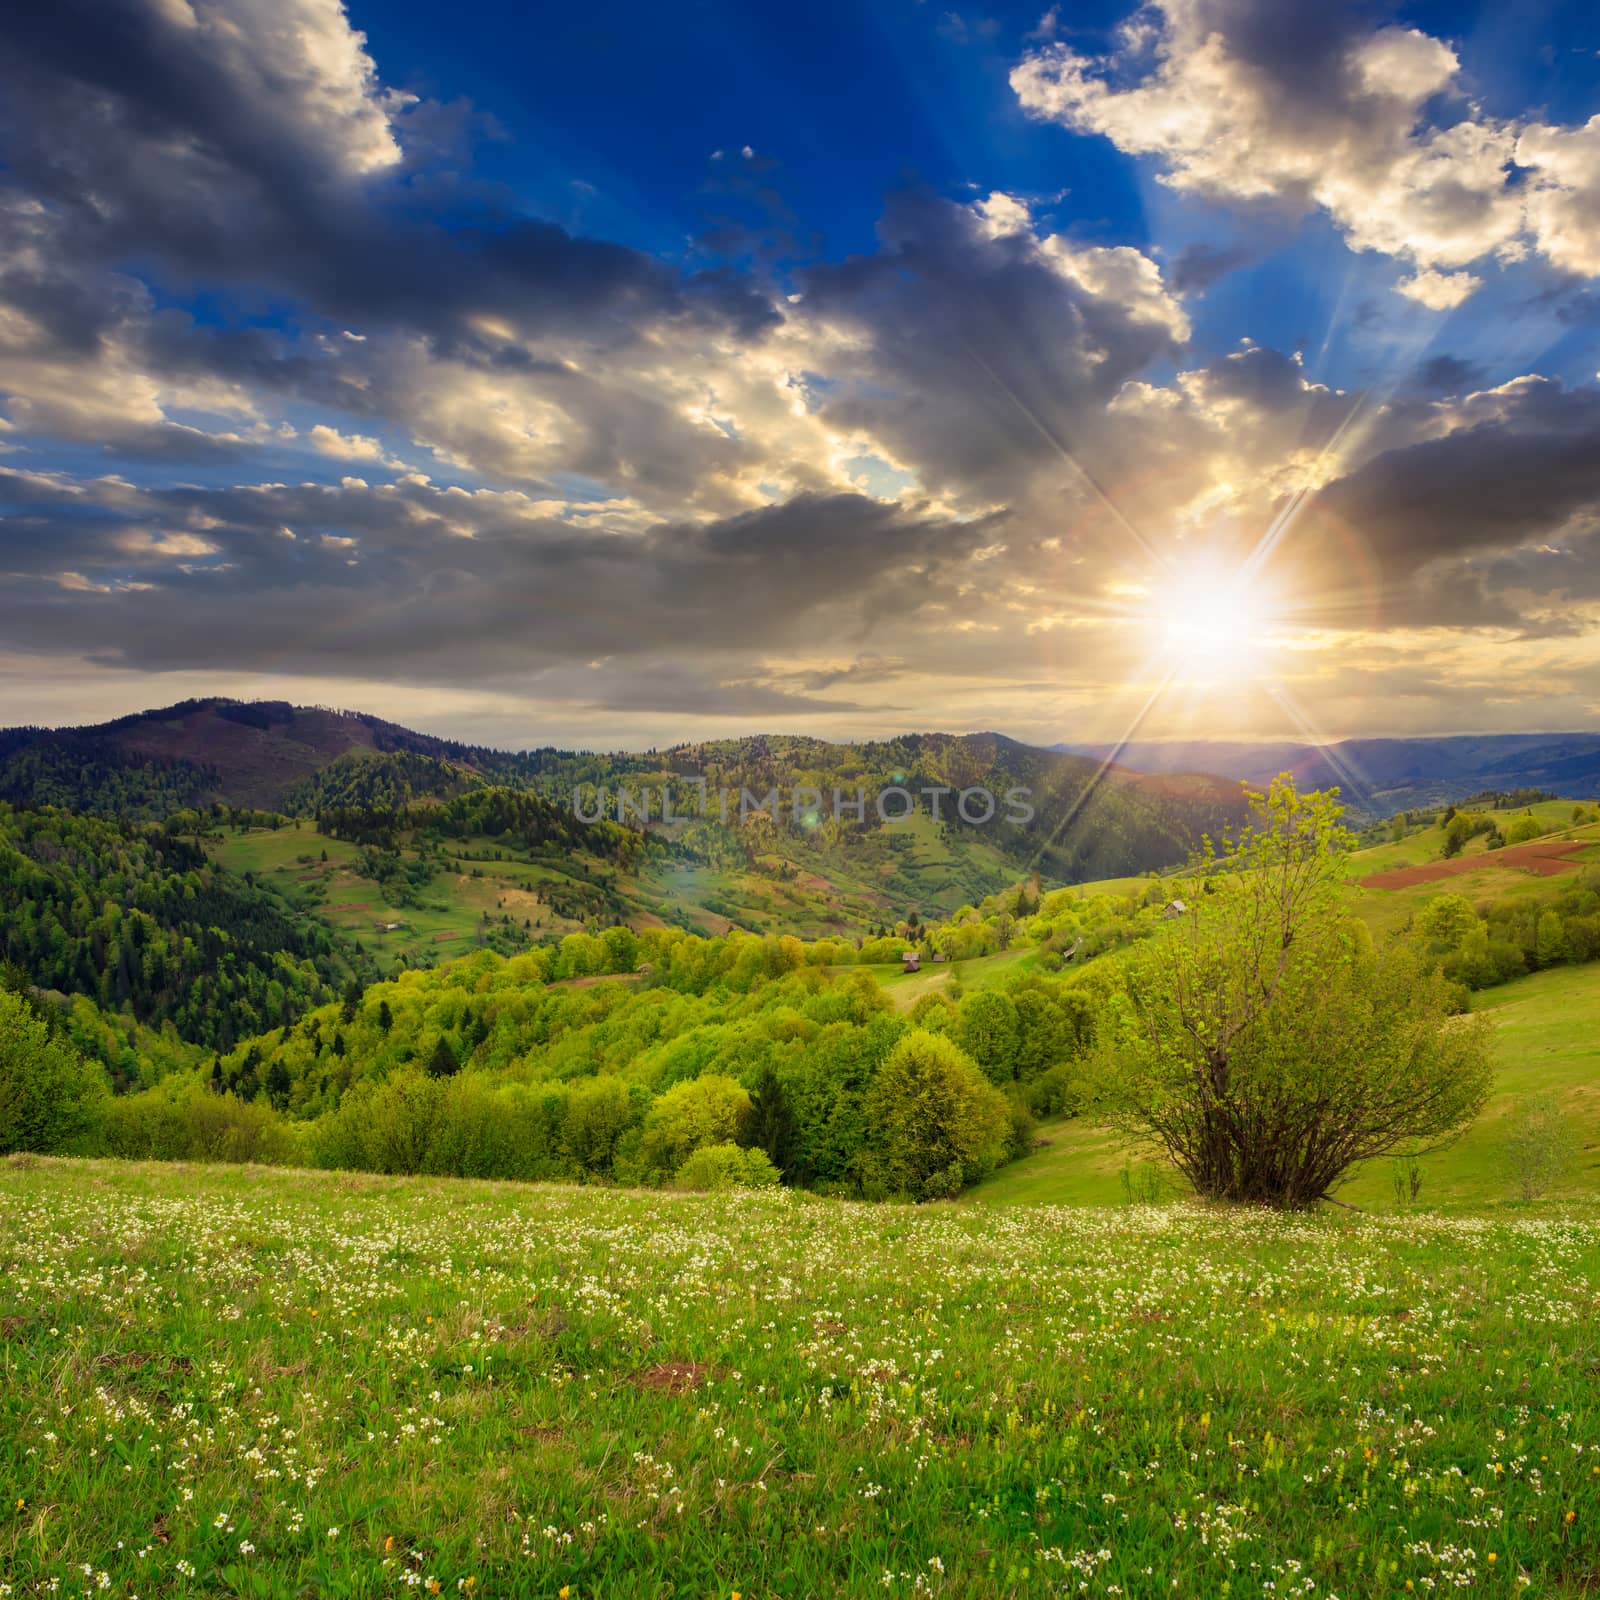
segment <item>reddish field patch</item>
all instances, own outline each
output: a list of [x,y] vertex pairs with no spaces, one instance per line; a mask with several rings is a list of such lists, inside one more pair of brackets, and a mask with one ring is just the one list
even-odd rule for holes
[[358,902],[350,903],[323,908],[329,913],[363,910],[369,909],[371,902]]
[[1451,859],[1423,865],[1392,869],[1367,876],[1360,880],[1361,887],[1385,889],[1405,888],[1436,881],[1490,867],[1519,868],[1544,877],[1576,869],[1579,863],[1565,858],[1586,849],[1593,840],[1540,840],[1488,853]]

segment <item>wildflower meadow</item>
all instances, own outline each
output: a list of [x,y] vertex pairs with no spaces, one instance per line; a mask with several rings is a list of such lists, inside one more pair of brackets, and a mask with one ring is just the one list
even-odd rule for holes
[[864,1206],[776,1190],[710,1196],[17,1157],[0,1168],[0,1595],[630,1597],[1179,1595],[1344,1597],[1457,1591],[1558,1596],[1600,1593],[1600,1211],[1527,1209],[1483,1217],[1296,1215],[1183,1205],[1099,1209]]

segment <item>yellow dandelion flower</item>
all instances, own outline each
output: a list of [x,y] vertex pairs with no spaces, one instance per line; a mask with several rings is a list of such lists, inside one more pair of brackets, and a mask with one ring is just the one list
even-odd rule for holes
[[558,1600],[569,1600],[570,1592],[570,1585],[563,1585],[558,1592]]
[[1576,1515],[1575,1511],[1569,1509],[1565,1515],[1565,1519],[1566,1523],[1570,1524],[1575,1521]]
[[385,1553],[392,1551],[395,1542],[393,1536],[388,1536],[385,1541],[384,1546]]
[[1496,1552],[1490,1551],[1487,1555],[1487,1562],[1492,1565],[1498,1560]]

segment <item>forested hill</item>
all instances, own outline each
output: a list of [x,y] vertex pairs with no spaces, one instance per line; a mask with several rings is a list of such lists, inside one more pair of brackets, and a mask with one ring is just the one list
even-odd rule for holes
[[[787,804],[796,791],[814,790],[822,797],[815,822],[780,818],[772,833],[797,841],[830,835],[834,791],[872,796],[899,787],[915,796],[918,810],[931,815],[936,803],[942,828],[955,848],[981,846],[996,853],[1014,868],[1038,872],[1048,881],[1071,882],[1129,874],[1180,863],[1203,833],[1216,834],[1242,817],[1246,805],[1239,783],[1202,774],[1143,776],[1084,757],[1036,748],[995,733],[961,735],[922,733],[851,745],[786,735],[687,744],[645,754],[609,755],[538,752],[523,760],[538,764],[540,781],[557,785],[660,790],[672,783],[677,807],[693,809],[700,782],[709,793],[765,795],[776,788]],[[995,817],[975,824],[963,819],[954,796],[962,789],[985,789],[998,800]],[[1018,823],[1003,798],[1012,790],[1025,791],[1034,816]],[[875,818],[869,805],[866,832],[874,831]]]
[[123,1013],[154,1029],[169,1023],[180,1038],[211,1049],[231,1049],[234,1041],[292,1021],[303,1010],[331,999],[362,966],[353,948],[321,924],[289,915],[278,898],[211,863],[197,845],[152,826],[87,817],[51,808],[22,811],[0,803],[0,957],[37,988],[86,996],[106,1011]]
[[55,804],[102,815],[162,817],[178,809],[215,804],[283,810],[286,800],[342,758],[402,753],[432,759],[434,780],[451,792],[470,779],[465,749],[363,713],[293,706],[282,702],[247,702],[210,698],[185,702],[88,727],[70,729],[16,728],[0,731],[0,799],[23,805]]
[[[104,816],[157,819],[218,804],[310,816],[361,808],[395,813],[419,802],[448,801],[483,786],[539,791],[558,804],[568,804],[573,790],[698,783],[757,795],[815,789],[831,802],[832,791],[875,793],[895,784],[916,792],[936,788],[1027,789],[1036,815],[1031,822],[968,825],[946,805],[940,820],[957,845],[980,841],[1006,861],[1063,882],[1138,871],[1180,861],[1203,832],[1215,832],[1242,814],[1237,782],[1194,774],[1141,775],[1076,754],[1038,749],[996,734],[919,734],[855,744],[779,735],[681,745],[643,754],[573,752],[550,748],[510,753],[434,738],[363,713],[204,698],[78,730],[19,728],[0,733],[0,799],[21,806],[52,804]],[[800,838],[793,815],[773,831]]]

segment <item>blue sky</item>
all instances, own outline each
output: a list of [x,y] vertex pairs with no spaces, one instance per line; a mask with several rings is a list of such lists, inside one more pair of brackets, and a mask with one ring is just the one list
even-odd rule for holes
[[[605,9],[464,5],[443,30],[433,5],[355,4],[348,11],[399,84],[445,102],[465,96],[500,126],[475,152],[478,170],[510,186],[530,211],[686,264],[698,257],[695,242],[727,216],[749,225],[763,220],[748,198],[732,193],[712,154],[752,148],[769,164],[761,174],[792,215],[793,261],[871,251],[886,191],[914,181],[954,197],[996,189],[1032,198],[1077,239],[1157,250],[1172,260],[1193,244],[1251,252],[1199,305],[1197,344],[1224,352],[1244,333],[1267,345],[1317,349],[1326,381],[1357,386],[1385,369],[1390,340],[1358,314],[1381,315],[1394,264],[1338,249],[1336,230],[1314,217],[1287,220],[1263,238],[1215,205],[1182,202],[1160,187],[1151,168],[1102,140],[1037,122],[1022,109],[1007,76],[1037,37],[1046,8],[1034,3],[953,10],[930,0],[875,0],[796,7],[725,3],[676,8],[630,3]],[[1492,114],[1514,117],[1539,107],[1554,122],[1585,121],[1600,105],[1600,8],[1570,0],[1512,6],[1492,1],[1371,8],[1372,13],[1453,41],[1472,92]],[[1569,329],[1541,299],[1549,285],[1512,272],[1440,337],[1493,370],[1510,373],[1527,351],[1541,354],[1543,370],[1592,378],[1597,356],[1592,332]],[[1058,7],[1058,34],[1092,51],[1108,49],[1131,7],[1115,1]]]
[[6,59],[0,345],[0,718],[79,722],[204,691],[340,702],[499,742],[651,743],[782,726],[841,736],[918,727],[996,727],[1045,742],[1143,732],[1341,734],[1600,725],[1600,391],[1600,13],[1587,4],[1400,5],[1218,0],[951,9],[928,3],[567,7],[278,0],[66,0],[49,14],[0,22]]

